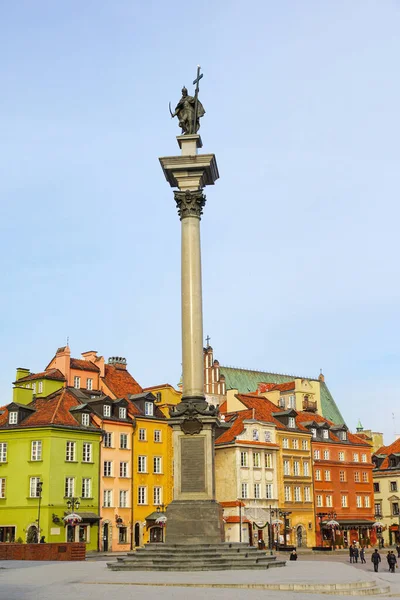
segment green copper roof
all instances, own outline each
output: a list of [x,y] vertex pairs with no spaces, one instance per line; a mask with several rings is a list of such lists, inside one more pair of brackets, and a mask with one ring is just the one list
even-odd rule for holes
[[[259,383],[284,383],[292,381],[295,379],[307,379],[311,381],[318,381],[317,379],[313,379],[290,375],[285,375],[259,371],[220,366],[220,373],[225,376],[226,385],[226,389],[238,389],[239,393],[250,393],[256,391]],[[322,415],[327,419],[332,421],[336,424],[343,424],[344,420],[325,382],[320,382],[321,386],[321,399]]]

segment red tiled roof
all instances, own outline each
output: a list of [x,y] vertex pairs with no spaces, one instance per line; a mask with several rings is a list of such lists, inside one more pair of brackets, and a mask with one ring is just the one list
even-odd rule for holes
[[227,402],[226,400],[221,404],[219,406],[219,411],[221,414],[226,413],[227,409]]
[[271,442],[267,442],[248,440],[240,440],[240,444],[255,445],[259,445],[265,447],[279,447],[279,445]]
[[[336,426],[333,422],[316,413],[310,412],[302,411],[298,413],[296,419],[296,423],[301,423],[314,421],[318,423],[325,423],[331,426]],[[347,434],[347,438],[349,442],[355,444],[370,447],[370,445],[359,436],[348,431]],[[330,439],[337,442],[341,441],[339,437],[333,432],[329,430]]]
[[[287,429],[280,421],[273,416],[274,413],[279,413],[280,409],[276,405],[266,398],[249,394],[248,395],[240,394],[238,396],[239,400],[249,408],[255,409],[255,418],[262,421],[265,421],[274,423],[278,429]],[[301,423],[296,416],[296,422],[297,428],[303,431],[308,431]]]
[[70,361],[70,368],[72,369],[76,369],[85,371],[89,371],[98,372],[100,371],[99,367],[94,364],[93,362],[86,360],[71,358]]
[[381,470],[386,470],[389,466],[389,455],[396,453],[400,453],[400,437],[388,446],[383,446],[378,449],[374,454],[376,455],[380,454],[382,455],[386,455],[386,457],[383,461],[381,465],[376,469]]
[[290,391],[295,389],[295,381],[291,381],[291,382],[282,383],[278,384],[270,383],[259,383],[258,386],[257,392],[260,393],[264,393],[270,391],[276,390],[283,391]]
[[246,523],[251,523],[247,517],[233,516],[227,516],[229,517],[224,517],[224,521],[227,523],[241,523],[239,522]]
[[143,391],[141,387],[132,376],[125,368],[120,368],[116,365],[111,365],[107,364],[105,367],[104,383],[117,398],[125,398],[130,394],[137,394]]
[[40,379],[49,379],[53,380],[66,381],[64,376],[59,369],[54,368],[40,373],[31,374],[16,381],[13,383],[18,384],[24,382]]

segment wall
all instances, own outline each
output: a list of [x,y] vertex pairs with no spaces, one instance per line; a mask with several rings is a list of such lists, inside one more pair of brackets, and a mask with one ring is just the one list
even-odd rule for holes
[[22,544],[0,543],[0,560],[24,560],[47,561],[84,561],[86,557],[86,546],[84,543],[42,544]]

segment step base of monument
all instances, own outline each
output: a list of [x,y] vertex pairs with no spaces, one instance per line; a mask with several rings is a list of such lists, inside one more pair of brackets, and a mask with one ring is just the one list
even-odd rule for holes
[[275,556],[253,547],[243,544],[220,543],[222,544],[179,545],[173,544],[148,544],[143,548],[139,548],[136,552],[130,553],[125,557],[119,557],[116,562],[107,563],[108,568],[114,571],[201,571],[266,569],[285,566],[285,561],[277,560]]

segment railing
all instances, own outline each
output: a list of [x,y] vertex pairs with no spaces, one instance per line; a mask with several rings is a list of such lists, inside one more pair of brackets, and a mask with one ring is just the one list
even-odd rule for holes
[[317,412],[317,402],[315,401],[307,400],[303,400],[303,410],[311,412]]

